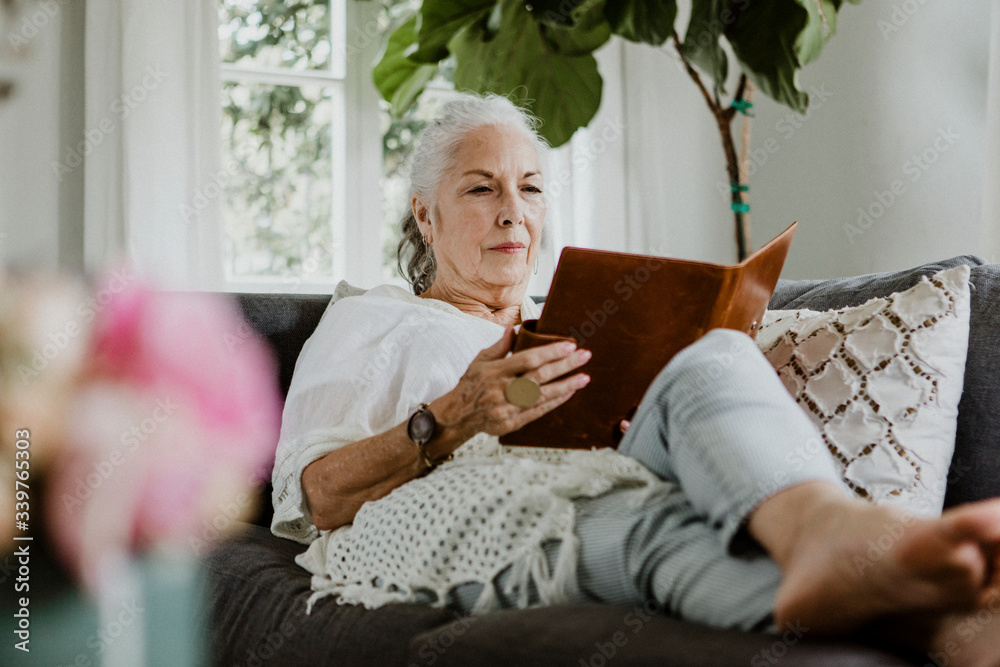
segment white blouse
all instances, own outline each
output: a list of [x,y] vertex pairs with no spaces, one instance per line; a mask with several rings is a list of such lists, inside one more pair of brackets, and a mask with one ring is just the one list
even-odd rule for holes
[[[504,331],[503,326],[463,312],[443,301],[418,297],[397,286],[383,285],[367,291],[340,282],[314,333],[307,340],[297,360],[285,404],[273,475],[274,534],[307,544],[317,536],[301,486],[301,473],[308,464],[335,449],[389,430],[409,418],[421,403],[429,403],[453,389],[479,351],[495,344]],[[521,321],[537,318],[541,309],[527,296],[521,306]]]

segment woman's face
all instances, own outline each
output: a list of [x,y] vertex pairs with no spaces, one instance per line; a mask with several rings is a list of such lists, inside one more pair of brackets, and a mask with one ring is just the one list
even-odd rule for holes
[[513,299],[518,303],[526,290],[538,249],[546,209],[542,190],[543,182],[538,155],[533,145],[522,132],[508,126],[483,126],[470,132],[458,148],[454,163],[441,181],[433,208],[428,208],[417,196],[412,199],[414,214],[424,235],[432,245],[438,268],[434,281],[435,288],[475,297],[484,303]]

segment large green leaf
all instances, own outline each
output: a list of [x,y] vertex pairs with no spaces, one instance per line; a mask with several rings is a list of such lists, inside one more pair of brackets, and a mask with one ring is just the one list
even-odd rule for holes
[[589,0],[524,0],[523,3],[526,9],[531,12],[535,20],[552,26],[563,27],[573,27],[576,23],[576,12],[580,5],[589,4]]
[[[772,0],[768,2],[750,2],[732,24],[726,28],[726,36],[751,79],[757,84],[763,93],[799,112],[804,112],[808,105],[808,95],[799,87],[798,74],[801,63],[796,51],[796,46],[802,33],[809,24],[809,11],[797,0]],[[807,3],[816,0],[802,0]]]
[[417,14],[416,33],[416,48],[407,55],[411,61],[422,63],[435,63],[448,56],[447,43],[466,26],[489,12],[496,4],[496,0],[424,0]]
[[609,0],[605,6],[605,14],[613,33],[635,42],[640,42],[658,46],[664,43],[672,34],[677,11],[676,0]]
[[693,0],[690,20],[683,44],[684,55],[694,64],[713,78],[717,95],[721,93],[728,75],[728,56],[719,43],[720,36],[723,35],[726,25],[735,21],[735,15],[730,0]]
[[[799,0],[809,12],[809,23],[801,34],[795,48],[802,65],[807,65],[819,57],[819,53],[837,30],[837,13],[846,1],[844,0]],[[862,0],[846,0],[853,5],[859,4]]]
[[[541,29],[546,39],[563,55],[585,55],[590,54],[610,39],[611,29],[604,15],[605,0],[586,0],[581,4],[577,5],[572,12],[570,24],[565,26],[555,26],[543,21]],[[537,8],[532,14],[538,20]]]
[[415,39],[416,16],[413,16],[390,35],[385,52],[373,71],[373,80],[382,97],[390,103],[392,113],[398,117],[411,107],[426,85],[438,71],[438,65],[415,63],[404,54],[413,46]]
[[750,76],[765,94],[799,112],[804,112],[808,106],[808,95],[799,87],[798,76],[801,68],[818,57],[824,45],[836,29],[836,12],[844,0],[771,0],[767,2],[750,2],[731,25],[727,27],[725,33],[737,56]]
[[[799,0],[804,3],[810,14],[810,22],[796,46],[801,61],[804,66],[818,57],[820,50],[837,30],[838,13],[845,0],[816,0],[812,2],[805,0]],[[852,4],[859,4],[862,0],[846,0]],[[809,46],[814,44],[816,48]]]
[[822,48],[836,30],[836,8],[832,0],[801,0],[808,12],[809,19],[805,28],[800,34],[795,46],[800,65],[803,66],[818,58]]
[[539,133],[554,147],[566,143],[577,129],[589,124],[601,101],[602,83],[593,55],[570,56],[557,52],[543,37],[540,26],[518,0],[502,0],[499,28],[495,31],[489,30],[484,19],[471,23],[448,45],[457,60],[453,78],[457,89],[483,93],[489,92],[513,96],[521,103],[529,105],[533,113],[544,121]]

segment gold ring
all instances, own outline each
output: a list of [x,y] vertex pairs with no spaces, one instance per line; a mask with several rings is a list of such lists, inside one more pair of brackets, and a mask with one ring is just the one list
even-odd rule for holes
[[510,403],[520,407],[527,408],[535,405],[540,397],[540,385],[536,380],[523,376],[519,376],[508,383],[505,389],[505,397]]

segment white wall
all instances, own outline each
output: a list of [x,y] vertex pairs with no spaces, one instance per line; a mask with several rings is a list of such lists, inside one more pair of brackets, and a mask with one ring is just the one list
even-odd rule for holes
[[720,137],[713,117],[696,87],[683,70],[672,46],[659,49],[625,42],[622,75],[625,79],[626,139],[626,167],[629,192],[628,211],[629,251],[722,262],[734,259],[736,250],[728,204],[721,201],[716,193],[716,182],[725,178],[725,166]]
[[[992,0],[949,3],[942,0],[902,0],[844,5],[838,30],[818,60],[803,72],[802,86],[820,91],[808,116],[796,118],[789,110],[758,94],[752,134],[757,166],[751,179],[753,244],[756,248],[796,219],[801,226],[786,265],[785,277],[825,277],[894,269],[965,252],[991,256],[995,248],[985,246],[982,213],[985,187],[998,188],[1000,183],[984,181],[987,138],[987,86]],[[629,163],[631,216],[642,216],[645,230],[629,238],[630,249],[726,263],[735,259],[731,212],[718,184],[728,187],[719,136],[713,119],[696,88],[677,64],[671,51],[628,44],[626,50]],[[913,156],[935,161],[922,169]],[[859,225],[860,208],[870,212]]]
[[990,111],[987,118],[986,162],[984,174],[983,221],[983,255],[993,262],[1000,262],[1000,2],[996,2],[993,7],[991,34],[989,77],[989,89],[987,107]]
[[0,51],[0,73],[16,82],[15,95],[0,105],[0,233],[7,235],[0,242],[0,260],[9,265],[27,265],[49,270],[59,267],[74,270],[82,269],[83,195],[83,168],[75,169],[59,178],[52,169],[52,163],[62,160],[65,146],[80,140],[83,134],[83,0],[68,0],[61,3],[29,6],[21,18],[1,26],[5,50]]
[[66,175],[60,182],[50,165],[60,160],[67,137],[83,132],[82,93],[82,0],[69,0],[65,3],[48,3],[48,12],[41,6],[29,6],[21,17],[0,26],[3,43],[0,53],[0,74],[15,82],[14,96],[0,104],[0,235],[0,260],[9,265],[29,265],[50,270],[60,266],[75,269],[82,267],[82,169]]

